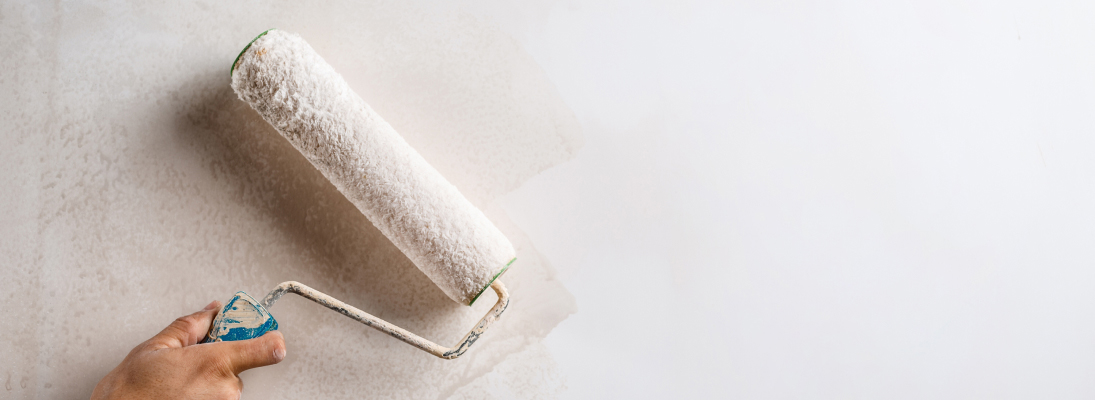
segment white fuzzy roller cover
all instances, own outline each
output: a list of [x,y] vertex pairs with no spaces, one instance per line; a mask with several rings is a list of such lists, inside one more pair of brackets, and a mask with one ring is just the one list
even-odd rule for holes
[[339,74],[312,49],[299,35],[279,30],[271,30],[258,38],[241,54],[234,66],[231,85],[235,92],[273,126],[318,169],[384,234],[438,286],[455,301],[470,305],[508,265],[515,257],[514,247],[497,228],[449,182],[420,156],[404,139],[354,92]]

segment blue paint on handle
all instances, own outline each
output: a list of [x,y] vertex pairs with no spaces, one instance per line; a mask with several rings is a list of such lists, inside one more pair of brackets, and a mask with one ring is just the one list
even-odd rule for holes
[[277,330],[278,326],[277,322],[269,312],[256,300],[244,292],[240,291],[228,302],[214,320],[211,330],[202,343],[221,341],[233,341],[250,339],[259,337],[270,331]]

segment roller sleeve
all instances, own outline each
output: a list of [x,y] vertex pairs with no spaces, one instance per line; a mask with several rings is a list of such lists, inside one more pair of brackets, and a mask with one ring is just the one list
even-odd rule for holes
[[516,258],[513,246],[494,224],[435,169],[353,91],[341,76],[298,35],[280,30],[271,30],[260,36],[240,54],[232,69],[232,87],[241,99],[249,104],[299,151],[427,276],[453,300],[469,306]]

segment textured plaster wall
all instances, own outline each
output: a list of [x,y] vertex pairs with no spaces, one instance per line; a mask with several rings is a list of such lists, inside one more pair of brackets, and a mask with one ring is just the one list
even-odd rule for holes
[[259,2],[170,4],[65,2],[45,4],[0,0],[0,277],[0,398],[78,398],[130,348],[175,317],[240,289],[260,292],[283,279],[298,279],[438,340],[455,340],[483,310],[458,308],[435,289],[284,142],[227,91],[228,64],[247,40],[271,25],[300,32],[415,146],[494,220],[518,247],[519,263],[506,277],[515,299],[505,317],[466,358],[447,364],[300,300],[285,299],[275,307],[290,346],[285,364],[244,375],[249,398],[436,398],[1087,399],[1095,397],[1095,156],[1095,4],[1089,1],[811,0],[768,1],[582,0],[551,2]]
[[[258,296],[285,280],[298,280],[394,323],[446,344],[457,341],[493,303],[493,294],[468,309],[449,300],[302,157],[229,89],[229,64],[251,38],[271,26],[298,32],[348,80],[358,93],[501,228],[518,250],[518,261],[504,279],[514,296],[508,313],[466,356],[453,362],[437,359],[297,297],[281,301],[274,308],[288,344],[288,358],[279,365],[243,374],[248,398],[397,398],[490,397],[501,388],[515,388],[528,396],[549,395],[563,386],[540,339],[576,309],[573,298],[555,279],[552,268],[494,201],[535,174],[572,157],[582,144],[578,124],[540,68],[509,35],[475,17],[457,11],[433,10],[402,2],[200,2],[151,5],[146,2],[4,2],[0,4],[0,165],[5,184],[0,196],[0,248],[4,323],[0,324],[0,398],[80,398],[136,344],[154,334],[175,318],[242,289]],[[508,367],[488,375],[499,362]]]

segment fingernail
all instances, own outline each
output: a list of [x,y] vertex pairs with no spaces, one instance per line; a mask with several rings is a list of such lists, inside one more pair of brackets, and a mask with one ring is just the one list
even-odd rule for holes
[[202,309],[202,311],[207,311],[215,309],[217,306],[217,302],[218,301],[214,300]]
[[276,361],[279,362],[283,360],[285,358],[286,354],[286,350],[283,348],[279,348],[274,350],[273,355]]

